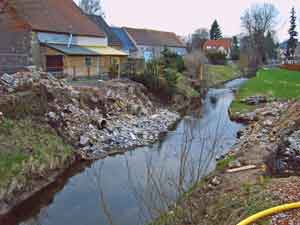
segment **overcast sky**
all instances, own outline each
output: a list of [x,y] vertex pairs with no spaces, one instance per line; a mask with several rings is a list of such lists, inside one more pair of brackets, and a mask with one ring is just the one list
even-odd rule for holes
[[255,3],[265,3],[263,2],[273,3],[278,9],[280,13],[276,30],[278,32],[278,36],[281,40],[287,38],[287,30],[289,26],[289,14],[292,6],[295,6],[298,13],[298,29],[300,32],[300,0],[102,0],[107,21],[113,25],[155,29],[175,32],[179,35],[188,35],[198,28],[203,27],[209,28],[214,19],[218,20],[224,36],[230,36],[238,34],[242,32],[240,21],[240,17],[243,11]]

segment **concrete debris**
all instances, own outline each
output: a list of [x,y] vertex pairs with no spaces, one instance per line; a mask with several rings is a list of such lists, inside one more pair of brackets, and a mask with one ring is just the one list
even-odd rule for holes
[[250,105],[258,105],[263,103],[267,103],[267,97],[265,96],[251,96],[247,98],[242,101],[244,103]]
[[216,186],[220,185],[222,181],[221,180],[220,178],[216,176],[216,177],[213,178],[210,183],[211,185]]
[[300,130],[297,131],[296,130],[293,134],[292,132],[292,135],[288,137],[289,147],[291,149],[297,152],[299,155],[300,157]]
[[232,149],[251,149],[251,146],[255,145],[255,151],[250,156],[240,161],[247,165],[256,164],[267,164],[267,172],[272,175],[295,174],[299,174],[300,168],[300,127],[299,123],[300,119],[300,102],[287,101],[283,102],[276,101],[274,102],[270,102],[257,109],[253,112],[253,118],[255,114],[256,120],[254,121],[249,120],[249,116],[239,115],[239,120],[249,122],[250,124],[247,129],[241,130],[238,135],[240,137],[239,142]]
[[[52,75],[50,75],[37,70],[35,67],[29,67],[28,66],[27,71],[19,72],[16,73],[11,75],[7,74],[3,74],[0,78],[0,90],[2,90],[2,92],[10,93],[21,90],[29,90],[32,86],[35,83],[39,81],[42,77],[47,77]],[[1,91],[0,92],[1,95]]]
[[232,169],[233,168],[237,168],[242,166],[241,162],[238,160],[233,160],[235,161],[230,162],[228,166],[228,167]]
[[170,127],[180,119],[180,114],[153,105],[146,88],[141,84],[127,80],[121,80],[107,81],[99,83],[95,86],[72,86],[63,80],[59,80],[48,74],[37,71],[31,67],[29,72],[18,73],[11,75],[5,74],[0,79],[0,85],[5,91],[5,95],[14,95],[9,90],[13,92],[32,90],[39,91],[38,95],[47,106],[47,112],[45,116],[49,124],[69,143],[73,143],[83,158],[90,159],[100,158],[104,157],[117,149],[129,149],[134,147],[147,145],[153,143],[158,140],[163,133],[167,132]]

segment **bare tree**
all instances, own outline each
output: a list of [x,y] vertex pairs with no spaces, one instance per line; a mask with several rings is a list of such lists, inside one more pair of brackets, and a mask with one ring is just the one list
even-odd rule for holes
[[268,32],[272,32],[276,23],[276,19],[278,15],[278,11],[274,5],[265,3],[263,4],[256,4],[251,7],[245,11],[241,18],[242,26],[245,30],[249,39],[249,46],[252,50],[248,52],[253,52],[254,54],[252,58],[257,66],[266,62],[266,51],[264,47],[265,39]]
[[196,50],[192,52],[184,57],[185,64],[188,70],[189,74],[192,78],[195,78],[201,81],[205,80],[204,75],[204,66],[208,61],[205,55],[200,50]]
[[104,16],[103,8],[102,5],[102,1],[100,0],[80,0],[79,5],[79,6],[86,14],[93,15],[99,15]]
[[192,34],[191,39],[191,46],[192,50],[195,50],[202,49],[202,48],[204,44],[209,38],[209,33],[208,29],[204,28],[199,28]]

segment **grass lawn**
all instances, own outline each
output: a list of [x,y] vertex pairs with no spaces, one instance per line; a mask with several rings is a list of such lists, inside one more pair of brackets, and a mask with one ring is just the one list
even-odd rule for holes
[[72,152],[72,147],[64,143],[61,138],[56,135],[51,129],[45,126],[39,125],[30,120],[23,120],[17,121],[15,120],[5,119],[0,122],[0,189],[1,193],[12,184],[20,186],[26,185],[26,183],[34,177],[42,177],[47,176],[46,171],[53,169],[61,168],[73,153]]
[[206,65],[207,71],[211,85],[215,85],[220,84],[224,82],[235,78],[236,77],[241,75],[241,73],[237,66],[235,65]]
[[249,106],[240,102],[242,100],[250,96],[259,95],[264,95],[271,98],[275,97],[275,98],[284,100],[293,99],[300,99],[300,72],[297,72],[280,69],[263,69],[258,72],[256,77],[251,79],[241,88],[237,94],[236,99],[233,103],[231,107],[232,113],[241,112],[246,112],[254,109],[254,106]]

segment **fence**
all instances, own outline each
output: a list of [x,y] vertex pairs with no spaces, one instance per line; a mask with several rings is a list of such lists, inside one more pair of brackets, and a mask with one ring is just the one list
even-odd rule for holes
[[280,68],[285,69],[292,71],[300,71],[300,64],[284,64],[280,66]]

